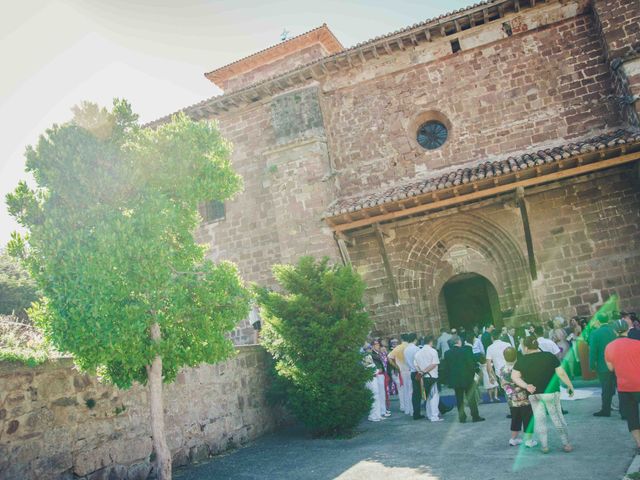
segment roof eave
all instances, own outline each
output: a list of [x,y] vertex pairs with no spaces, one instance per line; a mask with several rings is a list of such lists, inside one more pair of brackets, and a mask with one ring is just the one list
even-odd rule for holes
[[389,202],[351,212],[324,216],[325,221],[335,232],[344,232],[363,228],[374,224],[387,222],[449,208],[463,204],[514,191],[520,187],[525,188],[586,174],[640,160],[640,141],[629,144],[623,144],[588,152],[550,163],[531,168],[455,186]]

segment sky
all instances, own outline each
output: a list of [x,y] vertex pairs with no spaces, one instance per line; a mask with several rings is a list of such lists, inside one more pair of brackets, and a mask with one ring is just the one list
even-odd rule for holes
[[5,247],[11,232],[20,228],[7,213],[4,197],[14,189],[19,180],[29,178],[24,171],[24,151],[52,124],[65,122],[71,118],[71,107],[85,100],[109,107],[114,97],[127,98],[144,123],[221,93],[203,74],[279,42],[285,28],[293,37],[326,23],[343,45],[347,47],[468,5],[476,0],[394,0],[349,1],[345,0],[308,1],[208,0],[25,0],[6,3],[0,17],[0,59],[3,65],[0,83],[0,248]]

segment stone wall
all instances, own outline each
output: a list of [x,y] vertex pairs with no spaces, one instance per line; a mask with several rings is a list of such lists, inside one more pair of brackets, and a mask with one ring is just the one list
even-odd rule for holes
[[[0,364],[0,477],[4,480],[33,480],[82,478],[91,479],[146,479],[150,472],[151,441],[146,389],[138,386],[125,391],[101,384],[96,379],[73,370],[71,360],[64,359],[33,368],[12,364]],[[182,371],[173,384],[164,387],[165,417],[169,444],[176,466],[198,461],[244,443],[274,428],[278,417],[266,402],[265,393],[268,382],[267,355],[260,346],[239,347],[237,356],[225,362]]]
[[[359,196],[419,178],[436,175],[439,170],[471,162],[490,161],[543,146],[560,145],[631,122],[633,107],[620,108],[620,92],[640,93],[640,60],[628,57],[617,71],[611,67],[608,55],[613,51],[629,52],[637,36],[638,3],[627,0],[573,0],[547,2],[459,32],[381,53],[356,58],[313,75],[278,84],[274,94],[213,114],[223,133],[234,145],[233,166],[244,177],[245,190],[227,204],[225,220],[201,226],[199,240],[210,245],[209,258],[234,260],[245,279],[275,288],[271,272],[272,264],[294,262],[303,254],[328,255],[338,262],[340,258],[332,232],[321,217],[333,200],[352,195]],[[601,301],[610,287],[595,295],[607,261],[617,262],[598,239],[604,234],[588,219],[595,215],[606,220],[622,207],[605,189],[584,189],[598,198],[583,200],[582,194],[565,194],[575,207],[571,234],[557,233],[562,225],[547,230],[544,213],[555,206],[546,185],[526,194],[538,263],[538,280],[528,278],[529,267],[519,208],[500,199],[474,205],[475,214],[453,218],[460,210],[430,216],[426,230],[406,234],[414,239],[391,249],[393,268],[398,268],[399,307],[386,287],[386,273],[373,236],[360,235],[351,252],[370,285],[366,304],[379,323],[379,331],[398,332],[409,327],[424,331],[427,318],[436,326],[446,315],[439,289],[453,270],[441,267],[443,257],[455,263],[462,250],[437,239],[430,226],[437,227],[443,238],[465,237],[483,245],[468,253],[476,266],[489,257],[492,266],[482,270],[494,284],[503,310],[512,323],[554,313],[582,313],[594,310],[593,294]],[[416,143],[418,124],[433,117],[446,123],[450,136],[442,148],[426,151]],[[575,261],[595,271],[570,274],[571,281],[550,278],[561,253],[564,264]],[[240,344],[254,338],[247,321],[233,335]],[[436,265],[428,278],[417,272],[413,261]],[[403,228],[391,227],[386,242],[400,242]],[[581,254],[569,244],[572,235],[586,253]],[[634,216],[616,219],[622,229],[635,227],[623,224]],[[571,181],[553,188],[572,192]],[[635,283],[622,276],[624,285],[633,291]],[[604,211],[588,215],[579,213],[596,207]],[[461,51],[453,52],[452,40],[457,40]],[[614,27],[623,21],[622,38]],[[436,291],[430,298],[425,281]],[[598,259],[587,263],[586,254]]]
[[457,275],[468,273],[478,274],[489,280],[496,289],[505,324],[517,326],[526,321],[546,321],[556,316],[591,315],[613,294],[620,295],[622,309],[638,311],[640,307],[640,195],[637,165],[532,189],[525,193],[538,277],[533,279],[529,270],[522,218],[512,194],[465,207],[452,209],[425,219],[401,221],[383,227],[383,237],[398,289],[399,305],[393,303],[374,232],[353,236],[349,251],[352,262],[367,282],[366,301],[375,321],[377,334],[396,335],[405,331],[434,332],[448,323],[442,288],[446,282]]
[[319,102],[317,86],[309,86],[262,102],[249,109],[232,111],[217,119],[222,133],[233,145],[233,167],[243,177],[244,187],[242,192],[226,203],[226,216],[224,220],[202,225],[197,234],[197,240],[210,246],[208,256],[214,260],[226,259],[236,263],[244,280],[274,287],[271,269],[274,264],[296,261],[298,257],[307,254],[338,258],[331,231],[322,220],[322,215],[332,199],[331,165]]
[[243,74],[230,78],[223,86],[224,92],[232,92],[262,81],[266,79],[289,71],[323,57],[327,54],[326,48],[319,44],[315,44],[269,63],[261,66]]
[[637,1],[623,0],[595,0],[594,5],[594,13],[600,32],[607,61],[610,65],[614,82],[614,87],[617,103],[619,104],[623,120],[632,125],[640,126],[640,5]]
[[[360,71],[334,79],[325,87],[325,116],[332,154],[342,197],[384,188],[405,179],[428,175],[441,168],[487,159],[550,142],[583,136],[594,130],[607,128],[618,124],[617,107],[611,96],[611,74],[604,60],[600,37],[591,13],[585,13],[496,41],[478,45],[443,58],[416,61],[443,42],[450,48],[448,38],[394,55],[393,72],[382,60],[371,61]],[[420,123],[429,119],[430,111],[449,127],[449,138],[441,148],[427,151],[416,142],[416,132]],[[534,21],[523,15],[520,24]],[[554,12],[561,7],[555,4],[547,8]],[[370,79],[364,78],[364,72],[370,73]],[[499,28],[488,24],[484,29]]]
[[593,3],[595,12],[600,22],[605,48],[609,59],[619,58],[623,58],[635,52],[640,46],[640,7],[637,1],[633,0],[595,0]]

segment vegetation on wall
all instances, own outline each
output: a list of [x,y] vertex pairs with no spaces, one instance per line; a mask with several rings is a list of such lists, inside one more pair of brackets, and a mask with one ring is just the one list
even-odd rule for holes
[[31,366],[35,366],[59,355],[50,345],[43,336],[40,330],[35,327],[23,318],[13,315],[0,315],[0,361],[18,362]]
[[121,388],[127,388],[135,381],[148,384],[152,433],[159,480],[171,478],[171,458],[164,433],[162,382],[171,382],[181,367],[221,361],[235,352],[227,334],[249,311],[249,294],[231,263],[214,264],[204,258],[205,248],[194,242],[193,233],[199,222],[198,205],[206,200],[226,200],[241,188],[241,178],[231,170],[229,146],[212,123],[194,122],[182,115],[155,129],[140,127],[128,102],[116,100],[111,111],[87,103],[76,109],[74,121],[51,127],[27,153],[27,168],[38,185],[33,189],[23,182],[7,198],[10,213],[29,231],[25,237],[15,234],[8,246],[9,252],[23,259],[45,297],[30,310],[31,317],[60,351],[70,352],[81,369],[98,372]]
[[39,297],[36,284],[27,271],[17,260],[4,252],[0,252],[0,315],[17,315],[24,318],[24,313],[26,309],[30,307],[32,302],[36,301]]
[[286,406],[317,436],[348,435],[370,410],[371,396],[365,385],[372,375],[362,364],[360,350],[372,325],[363,307],[364,282],[350,266],[331,266],[327,258],[317,261],[311,257],[304,257],[295,265],[276,265],[273,270],[282,292],[259,290],[258,294],[264,326],[261,332],[262,343],[274,357],[276,370],[280,380],[277,384],[284,389]]

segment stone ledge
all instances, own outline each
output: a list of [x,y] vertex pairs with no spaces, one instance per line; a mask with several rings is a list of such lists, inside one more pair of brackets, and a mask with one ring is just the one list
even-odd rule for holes
[[[27,365],[20,362],[8,361],[0,361],[0,376],[9,373],[15,373],[23,371],[36,372],[42,372],[65,368],[75,369],[74,361],[72,356],[65,356],[62,357],[51,359],[41,364],[34,366]],[[238,353],[254,350],[256,351],[265,349],[259,344],[250,344],[246,345],[237,345],[236,348]],[[232,357],[227,360],[231,360],[235,357]],[[216,363],[224,362],[225,360],[220,361]],[[77,373],[82,373],[78,369]]]

